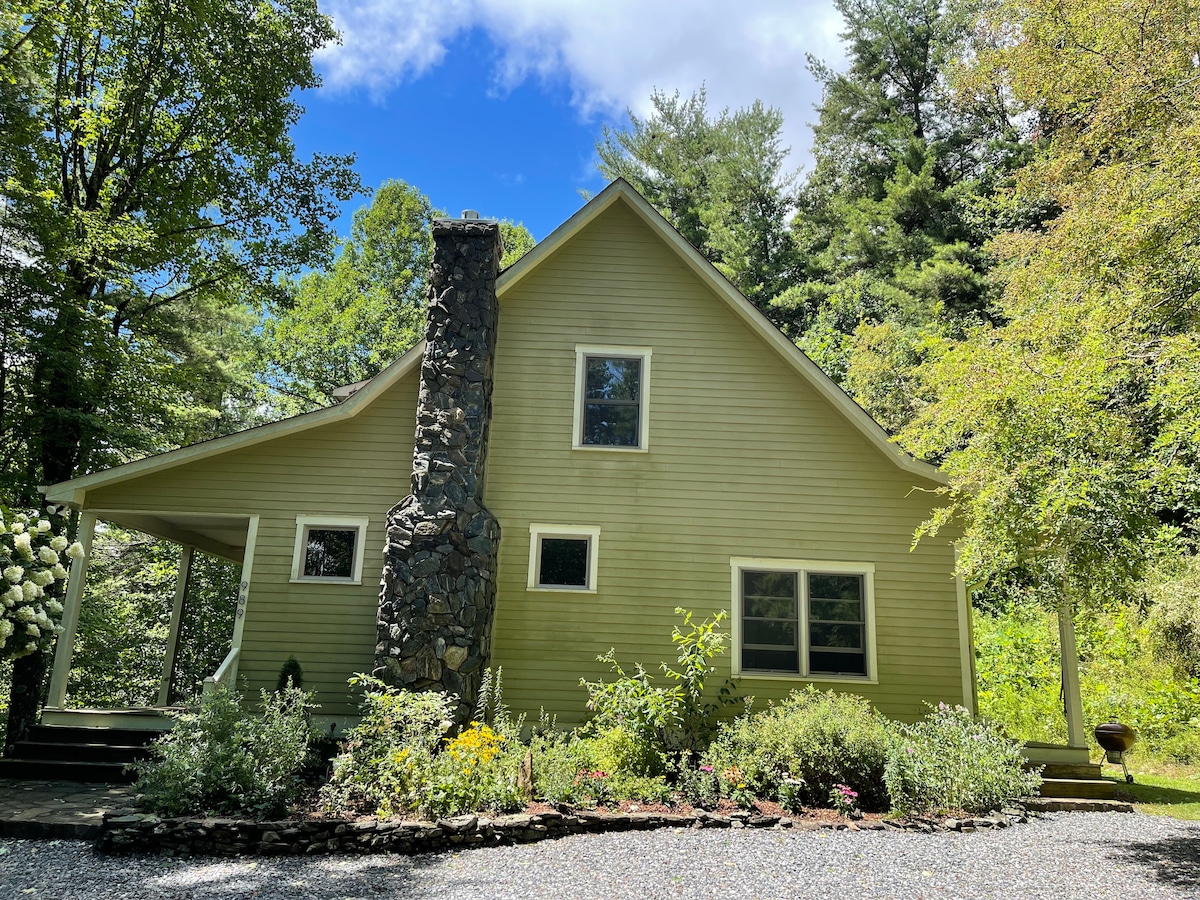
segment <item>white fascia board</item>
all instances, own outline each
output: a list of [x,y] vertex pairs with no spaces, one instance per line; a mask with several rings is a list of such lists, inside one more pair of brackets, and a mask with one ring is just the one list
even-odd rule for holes
[[497,282],[497,295],[501,297],[574,235],[583,229],[619,199],[624,200],[646,224],[672,246],[699,278],[728,303],[735,313],[769,346],[785,359],[817,393],[837,410],[887,458],[904,471],[940,485],[949,484],[947,476],[936,466],[911,456],[892,442],[886,431],[805,354],[762,315],[751,303],[627,182],[620,179],[613,182],[524,257],[504,272]]
[[87,490],[104,487],[181,465],[198,461],[318,427],[350,419],[372,404],[374,400],[421,363],[425,342],[421,341],[371,380],[350,398],[339,404],[233,434],[191,445],[42,488],[47,502],[65,504],[79,509],[85,504]]

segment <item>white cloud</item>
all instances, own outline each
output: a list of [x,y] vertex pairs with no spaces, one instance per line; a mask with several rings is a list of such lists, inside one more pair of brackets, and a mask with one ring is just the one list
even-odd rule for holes
[[382,98],[392,86],[416,78],[445,61],[448,45],[463,32],[477,27],[486,33],[498,53],[495,59],[481,61],[494,90],[504,92],[531,78],[567,83],[581,116],[619,113],[629,107],[639,114],[647,112],[653,88],[688,93],[706,84],[711,109],[746,106],[756,98],[784,110],[787,140],[799,156],[808,150],[808,128],[820,90],[806,69],[806,52],[835,63],[842,56],[837,37],[842,22],[829,0],[744,0],[737,4],[715,0],[359,0],[332,0],[324,5],[343,34],[343,45],[322,49],[317,60],[332,89],[364,88]]

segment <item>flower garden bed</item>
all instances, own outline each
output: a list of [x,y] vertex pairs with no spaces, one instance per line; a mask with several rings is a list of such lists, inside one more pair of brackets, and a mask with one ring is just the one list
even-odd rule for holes
[[233,818],[168,818],[131,811],[113,811],[105,815],[96,849],[104,852],[160,853],[181,856],[303,855],[325,853],[383,853],[416,854],[464,848],[520,844],[581,834],[652,829],[752,828],[801,831],[844,830],[854,831],[965,832],[1009,827],[1037,815],[1016,803],[985,816],[896,820],[872,816],[852,821],[819,809],[804,815],[781,815],[745,810],[708,812],[565,810],[551,809],[492,817],[465,815],[433,821],[367,818],[319,818],[261,821]]

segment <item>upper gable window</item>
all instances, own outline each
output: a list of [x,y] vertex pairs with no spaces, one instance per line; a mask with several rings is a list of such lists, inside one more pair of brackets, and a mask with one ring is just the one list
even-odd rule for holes
[[573,447],[581,449],[630,450],[648,450],[650,364],[651,352],[650,348],[618,347],[597,347],[576,345],[576,378]]
[[291,578],[293,582],[305,581],[361,584],[365,531],[369,519],[365,517],[324,517],[298,516]]

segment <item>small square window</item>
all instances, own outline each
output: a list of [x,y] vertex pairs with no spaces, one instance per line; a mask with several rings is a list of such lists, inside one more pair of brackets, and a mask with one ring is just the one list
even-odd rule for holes
[[528,587],[532,589],[551,590],[594,591],[596,582],[596,566],[598,554],[599,528],[590,526],[531,525],[530,563]]
[[357,529],[312,528],[306,529],[305,540],[305,557],[303,573],[305,577],[322,577],[351,578],[353,574]]
[[319,582],[360,583],[364,553],[365,530],[369,520],[365,517],[324,517],[298,516],[291,580]]
[[577,345],[576,394],[573,445],[576,449],[629,450],[646,450],[648,446],[648,413],[651,352],[648,348],[587,347]]

